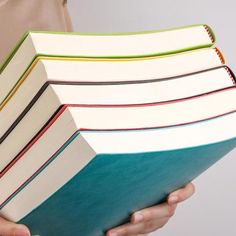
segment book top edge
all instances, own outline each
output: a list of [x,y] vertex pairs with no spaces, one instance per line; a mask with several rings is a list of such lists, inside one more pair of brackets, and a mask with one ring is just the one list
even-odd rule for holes
[[[47,31],[36,31],[30,30],[23,34],[16,45],[12,50],[5,58],[4,62],[0,65],[0,75],[2,72],[9,63],[14,56],[17,51],[23,43],[27,37],[31,34],[50,34],[67,35],[71,35],[80,36],[78,35],[85,36],[123,36],[134,35],[151,34],[171,31],[185,29],[197,27],[205,27],[205,28],[209,34],[212,40],[212,45],[214,44],[216,39],[213,31],[208,25],[204,24],[194,24],[196,25],[191,25],[179,27],[167,28],[168,29],[154,30],[139,31],[129,32],[122,32],[104,33],[74,32],[67,32]],[[141,55],[144,56],[150,56],[148,55]]]

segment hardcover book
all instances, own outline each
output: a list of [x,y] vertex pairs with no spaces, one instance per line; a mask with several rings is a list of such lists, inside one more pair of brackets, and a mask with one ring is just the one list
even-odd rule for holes
[[[27,159],[22,156],[22,166],[35,170],[23,181],[17,184],[15,190],[8,195],[4,193],[6,189],[1,193],[1,209],[1,214],[11,220],[23,223],[29,226],[33,234],[46,235],[77,235],[102,236],[105,231],[112,227],[126,222],[131,213],[139,209],[159,203],[165,200],[166,195],[192,180],[225,155],[236,146],[235,129],[236,112],[209,120],[196,123],[168,128],[128,131],[75,131],[68,140],[50,155],[49,154],[53,140],[46,137],[37,150],[37,142],[25,153],[33,151]],[[34,154],[40,158],[45,158],[42,165],[38,168],[32,167],[30,163],[34,164],[35,158]]]

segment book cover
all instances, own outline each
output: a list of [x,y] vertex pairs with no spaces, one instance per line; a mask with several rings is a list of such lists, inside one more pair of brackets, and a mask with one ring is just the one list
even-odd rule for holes
[[[72,179],[42,204],[19,222],[29,226],[33,234],[46,235],[65,235],[103,236],[105,231],[113,227],[124,223],[128,221],[130,214],[137,210],[163,202],[168,194],[191,181],[235,147],[236,143],[236,138],[222,142],[184,149],[149,153],[99,154],[83,169]],[[74,155],[79,155],[82,150],[78,150]],[[72,142],[76,142],[76,136],[75,138]],[[73,144],[68,144],[67,148]]]

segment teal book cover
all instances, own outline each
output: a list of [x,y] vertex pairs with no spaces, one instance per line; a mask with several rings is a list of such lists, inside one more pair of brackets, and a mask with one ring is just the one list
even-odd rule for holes
[[[183,186],[194,179],[212,165],[224,156],[236,146],[236,138],[211,144],[188,148],[175,150],[142,153],[104,154],[99,154],[87,165],[69,181],[43,203],[20,221],[19,223],[26,224],[30,228],[32,235],[50,236],[54,235],[67,236],[75,235],[88,236],[102,236],[109,229],[124,223],[128,221],[130,216],[134,211],[160,203],[164,201],[169,193]],[[72,138],[67,146],[62,148],[69,148],[70,145],[78,139],[79,133]],[[64,150],[60,150],[59,154],[54,158],[60,158],[60,154]],[[75,155],[79,155],[80,151],[79,149]]]

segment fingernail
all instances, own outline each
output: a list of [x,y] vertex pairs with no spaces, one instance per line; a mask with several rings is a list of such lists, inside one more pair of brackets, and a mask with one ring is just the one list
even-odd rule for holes
[[14,233],[14,236],[30,236],[30,234],[27,230],[23,229],[16,229]]
[[135,223],[137,223],[143,221],[144,217],[143,216],[141,213],[137,213],[134,215],[134,219]]
[[173,204],[176,203],[178,203],[178,197],[176,196],[172,196],[169,198],[169,202]]
[[109,235],[112,236],[118,236],[118,233],[114,232],[113,232]]

